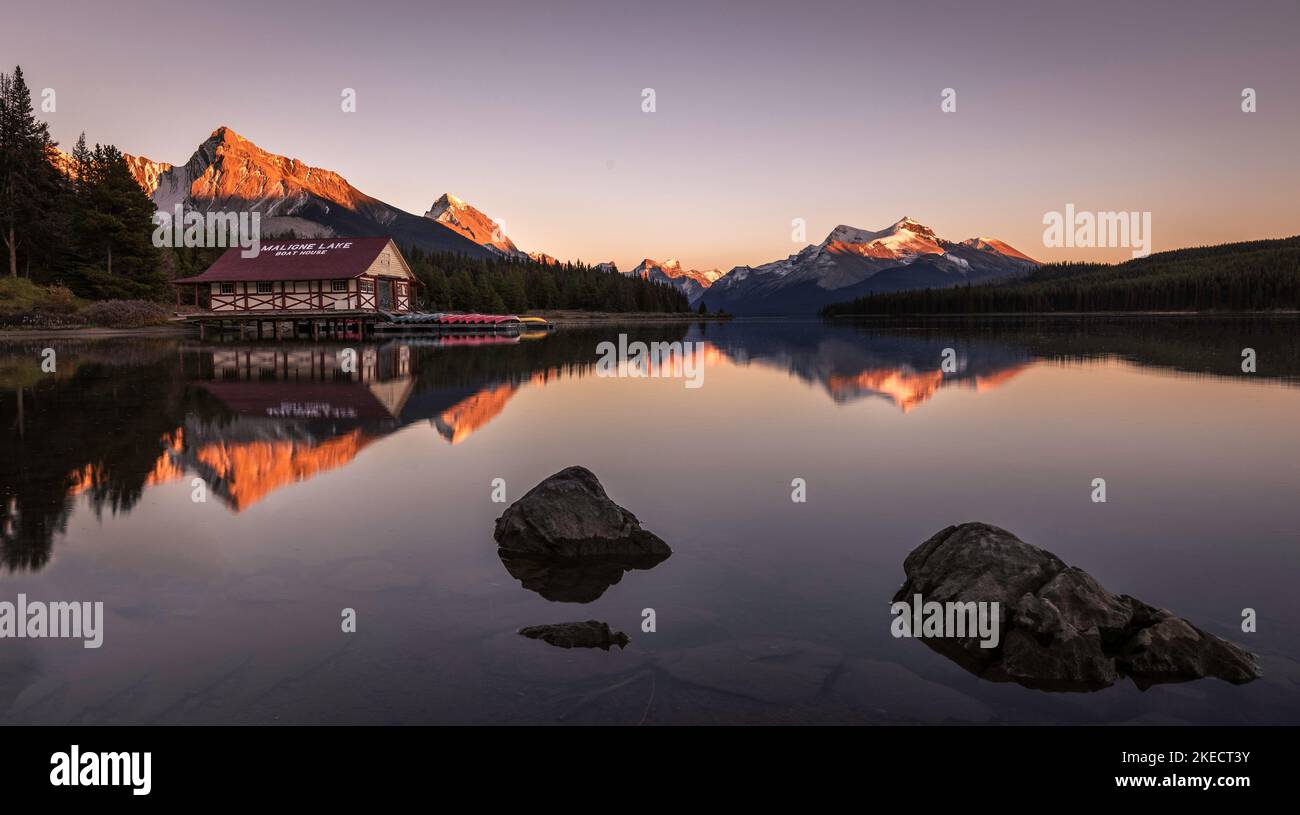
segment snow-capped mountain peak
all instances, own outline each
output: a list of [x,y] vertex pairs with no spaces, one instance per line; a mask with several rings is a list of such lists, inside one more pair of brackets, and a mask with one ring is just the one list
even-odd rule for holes
[[884,259],[903,259],[929,254],[944,255],[944,250],[933,229],[905,216],[890,226],[878,231],[866,230],[846,225],[837,226],[821,245],[822,249],[834,252],[849,253],[864,257]]
[[702,286],[706,288],[725,274],[719,269],[702,270],[684,269],[680,261],[676,259],[669,259],[661,262],[650,258],[645,258],[635,269],[628,273],[646,278],[650,272],[657,272],[669,278],[688,278],[694,280]]
[[684,292],[692,303],[696,302],[705,290],[725,274],[720,270],[716,269],[702,271],[683,268],[679,260],[671,259],[661,262],[650,258],[646,258],[632,270],[625,274],[670,285]]
[[960,242],[964,246],[980,250],[996,252],[1003,255],[1036,263],[1037,261],[1006,243],[995,238],[975,237]]
[[828,303],[848,300],[861,295],[925,287],[941,287],[995,279],[1024,273],[1038,265],[1034,260],[996,239],[980,238],[958,243],[946,240],[927,225],[906,216],[881,230],[869,230],[844,224],[836,226],[821,244],[811,245],[786,258],[757,266],[736,267],[710,287],[701,297],[710,310],[723,308],[733,313],[789,314],[813,311]]
[[444,193],[434,203],[424,216],[458,232],[482,246],[506,255],[523,255],[518,248],[502,230],[498,223],[476,208],[449,193]]

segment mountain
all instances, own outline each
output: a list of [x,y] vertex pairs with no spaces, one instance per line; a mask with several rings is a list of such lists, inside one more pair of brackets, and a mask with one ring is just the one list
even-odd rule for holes
[[[151,197],[157,188],[162,174],[173,169],[173,165],[167,163],[154,161],[144,157],[125,154],[123,156],[135,181]],[[77,174],[73,155],[55,147],[49,157],[51,162],[58,171],[68,178],[72,178]]]
[[132,176],[145,192],[151,196],[154,194],[163,175],[174,169],[172,164],[154,161],[145,157],[129,155],[124,155]]
[[711,311],[723,309],[734,314],[787,314],[812,313],[829,303],[851,300],[866,294],[924,288],[941,288],[1027,274],[1040,264],[996,238],[974,238],[956,243],[937,236],[934,230],[906,216],[883,230],[871,231],[844,225],[837,226],[821,244],[811,245],[785,259],[754,267],[738,266],[710,285],[700,298]]
[[[199,211],[254,211],[262,213],[261,229],[264,236],[293,230],[299,237],[360,236],[389,236],[403,246],[418,246],[426,250],[454,252],[473,257],[487,257],[491,252],[453,228],[434,220],[415,216],[359,191],[336,173],[304,164],[299,160],[267,152],[226,127],[218,127],[185,164],[177,166],[132,155],[125,156],[134,177],[160,210],[171,213],[177,204]],[[60,151],[50,159],[65,174],[72,175],[71,157]]]
[[502,230],[499,224],[476,208],[445,192],[433,205],[424,217],[439,223],[457,232],[481,246],[504,256],[521,258],[526,257]]
[[526,255],[533,261],[547,265],[559,265],[560,261],[556,258],[541,252],[531,252]]
[[604,262],[598,263],[592,266],[593,269],[611,273],[618,273],[618,269],[616,263],[613,261],[606,261]]
[[69,179],[74,179],[76,174],[75,162],[70,154],[56,147],[48,153],[47,158],[59,173]]
[[[447,192],[440,196],[422,218],[362,193],[339,174],[263,150],[228,127],[218,127],[183,166],[126,154],[131,174],[160,210],[171,213],[177,205],[197,211],[260,211],[263,236],[292,231],[300,237],[389,236],[400,245],[476,257],[528,258],[544,264],[559,264],[558,259],[541,252],[523,253],[490,216]],[[944,240],[930,228],[907,217],[882,230],[871,231],[843,225],[836,227],[821,244],[811,245],[784,259],[757,266],[738,266],[726,273],[684,269],[676,259],[661,262],[648,258],[625,274],[670,285],[684,293],[693,307],[702,301],[712,311],[723,309],[734,314],[810,314],[831,303],[847,301],[870,294],[952,286],[1022,276],[1039,266],[1038,262],[996,238],[978,237],[959,242]],[[64,174],[73,174],[71,157],[55,150],[50,159]],[[617,271],[612,262],[597,267]]]
[[723,276],[720,270],[699,271],[695,270],[684,270],[679,261],[672,259],[662,262],[646,258],[637,267],[626,273],[627,275],[670,285],[685,293],[691,305],[695,305],[707,289]]

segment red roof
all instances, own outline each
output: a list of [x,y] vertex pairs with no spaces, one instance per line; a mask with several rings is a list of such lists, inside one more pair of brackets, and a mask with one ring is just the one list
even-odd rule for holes
[[241,256],[243,249],[235,247],[229,249],[202,274],[173,281],[179,283],[345,279],[359,277],[368,269],[391,239],[386,237],[358,237],[268,241],[263,243],[257,256],[246,258]]

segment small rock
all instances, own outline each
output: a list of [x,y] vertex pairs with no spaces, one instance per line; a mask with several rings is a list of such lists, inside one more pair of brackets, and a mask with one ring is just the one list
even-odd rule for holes
[[575,622],[525,627],[519,630],[519,634],[532,639],[539,639],[553,646],[564,648],[598,648],[608,651],[613,644],[622,649],[631,641],[624,632],[612,632],[607,623],[593,620],[582,622]]

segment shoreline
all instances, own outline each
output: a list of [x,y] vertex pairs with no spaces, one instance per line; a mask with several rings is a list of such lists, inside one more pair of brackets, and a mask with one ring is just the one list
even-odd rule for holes
[[[191,325],[179,323],[173,325],[132,328],[116,328],[85,326],[64,328],[20,329],[0,329],[0,342],[39,339],[88,339],[130,337],[156,338],[197,336],[198,330]],[[539,316],[551,322],[556,328],[625,323],[661,322],[665,323],[710,322],[724,322],[733,318],[729,315],[725,317],[710,314],[645,312],[592,312],[558,311],[554,312],[533,312],[522,316]]]
[[[1300,311],[1164,312],[1031,312],[904,314],[897,315],[859,314],[824,317],[817,315],[774,315],[747,317],[732,315],[720,316],[712,314],[636,312],[566,312],[538,312],[526,316],[540,316],[553,323],[556,328],[608,325],[623,323],[659,323],[728,322],[739,319],[747,322],[786,321],[825,321],[830,322],[920,320],[952,321],[959,320],[1073,319],[1230,318],[1300,318]],[[39,339],[103,339],[125,337],[154,338],[185,337],[198,334],[194,328],[184,325],[170,325],[133,328],[82,327],[58,329],[0,329],[0,342]]]
[[0,329],[0,341],[54,338],[103,338],[126,337],[182,337],[196,332],[180,326],[148,326],[136,328],[79,327],[59,329]]
[[726,322],[734,318],[734,315],[721,316],[714,314],[701,315],[693,312],[676,313],[656,312],[613,312],[539,311],[521,316],[539,316],[553,323],[557,328],[569,326],[615,324],[620,323],[673,322]]

